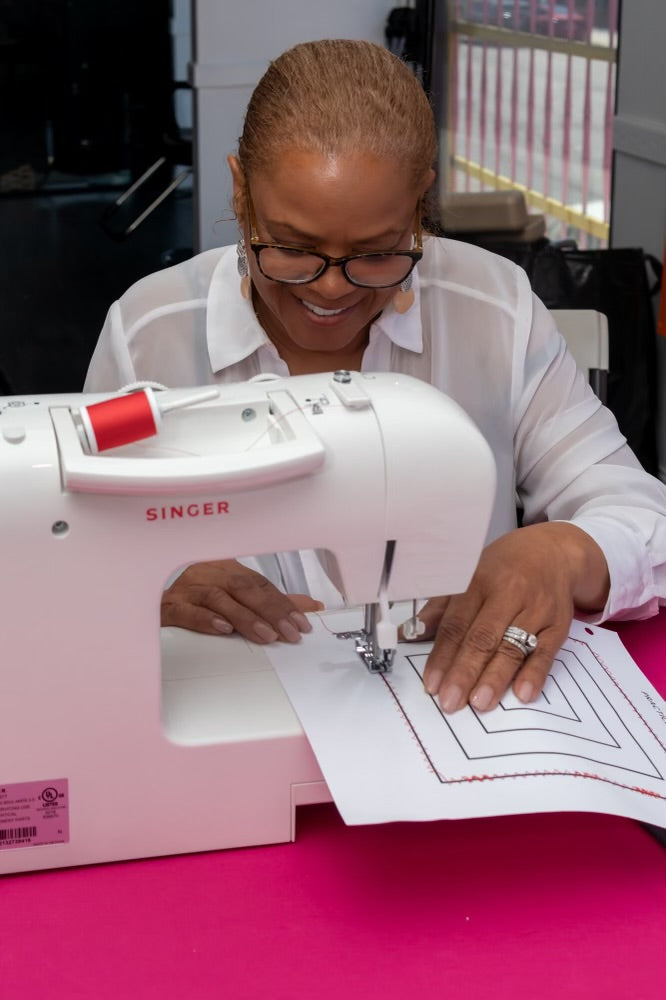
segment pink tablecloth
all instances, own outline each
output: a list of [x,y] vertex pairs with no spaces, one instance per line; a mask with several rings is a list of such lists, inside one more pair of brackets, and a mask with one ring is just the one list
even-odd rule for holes
[[[664,948],[666,925],[666,849],[634,822],[613,817],[581,814],[538,815],[465,821],[345,828],[332,805],[301,809],[294,844],[5,877],[0,882],[0,998],[187,1000],[254,1000],[412,998],[466,998],[650,1000],[664,997]],[[655,620],[618,627],[624,642],[656,686],[666,693],[666,614]]]

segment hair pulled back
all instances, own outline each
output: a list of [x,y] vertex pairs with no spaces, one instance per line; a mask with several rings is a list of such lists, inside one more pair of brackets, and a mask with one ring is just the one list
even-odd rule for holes
[[359,40],[327,39],[297,44],[272,61],[253,91],[246,113],[242,135],[239,141],[238,157],[246,179],[272,165],[280,154],[295,149],[319,153],[326,157],[361,152],[392,159],[404,167],[412,184],[418,186],[435,160],[437,145],[433,113],[423,88],[406,64],[382,46]]

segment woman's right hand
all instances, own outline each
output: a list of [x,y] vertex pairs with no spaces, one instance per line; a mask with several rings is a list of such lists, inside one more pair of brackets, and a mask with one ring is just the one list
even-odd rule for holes
[[322,610],[323,605],[306,595],[286,595],[273,586],[265,577],[234,560],[220,560],[189,565],[163,593],[161,605],[161,625],[179,627],[207,634],[228,635],[236,631],[247,639],[260,644],[265,644],[278,640],[295,643],[312,628],[304,612]]

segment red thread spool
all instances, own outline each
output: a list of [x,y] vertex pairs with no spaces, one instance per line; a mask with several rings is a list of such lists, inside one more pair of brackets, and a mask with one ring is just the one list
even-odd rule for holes
[[128,444],[157,434],[161,420],[161,415],[152,390],[148,388],[143,390],[120,396],[81,408],[80,413],[91,451],[95,453]]

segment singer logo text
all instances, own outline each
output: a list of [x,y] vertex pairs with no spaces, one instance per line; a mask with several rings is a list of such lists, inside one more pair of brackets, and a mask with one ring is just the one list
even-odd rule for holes
[[215,516],[229,513],[229,501],[217,501],[195,502],[187,504],[158,507],[150,507],[146,509],[146,521],[171,520],[182,520],[194,518]]

